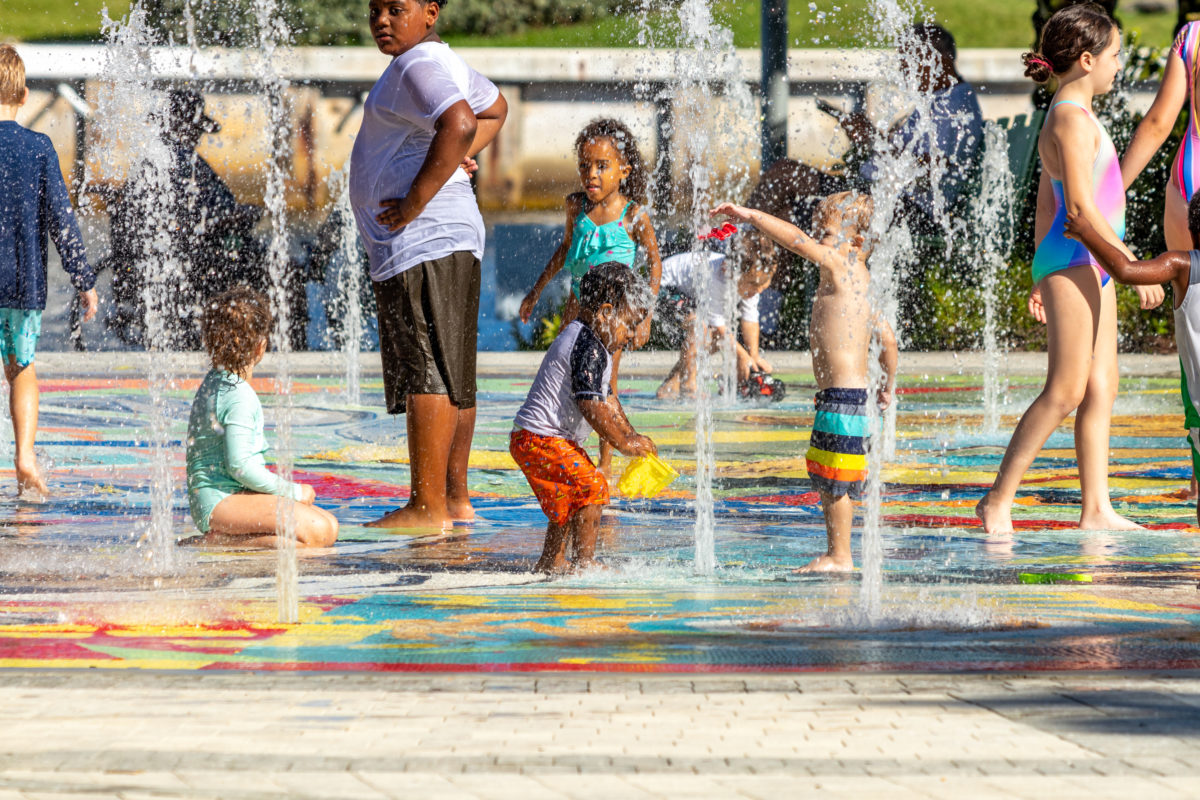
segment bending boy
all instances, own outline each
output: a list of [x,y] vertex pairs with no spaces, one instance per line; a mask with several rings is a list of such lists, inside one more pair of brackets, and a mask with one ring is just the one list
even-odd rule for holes
[[827,530],[827,552],[796,572],[849,571],[853,568],[850,541],[855,500],[860,496],[867,473],[866,445],[869,434],[866,414],[869,348],[873,335],[881,339],[880,363],[886,379],[875,400],[882,409],[890,404],[894,388],[898,358],[897,347],[891,328],[871,305],[865,239],[873,208],[870,197],[844,192],[827,197],[819,203],[813,215],[817,238],[811,237],[792,224],[762,212],[724,203],[711,213],[750,223],[776,242],[819,266],[819,283],[811,314],[810,335],[814,373],[819,391],[816,396],[817,412],[806,460],[810,478],[820,497]]
[[522,470],[549,521],[543,552],[534,569],[544,572],[561,572],[593,564],[600,513],[609,500],[608,481],[592,462],[582,446],[593,429],[621,453],[634,456],[657,452],[653,442],[633,429],[616,395],[610,393],[612,352],[622,348],[649,312],[650,302],[639,279],[624,264],[609,262],[594,267],[580,280],[580,315],[563,329],[546,354],[525,401],[515,418],[509,451]]

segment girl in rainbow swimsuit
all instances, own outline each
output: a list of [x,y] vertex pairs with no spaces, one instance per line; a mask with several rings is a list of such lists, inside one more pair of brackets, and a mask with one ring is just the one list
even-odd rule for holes
[[[1090,3],[1069,6],[1053,15],[1043,29],[1039,53],[1025,53],[1026,75],[1042,84],[1053,75],[1059,84],[1038,143],[1043,168],[1038,197],[1035,237],[1038,243],[1032,267],[1035,286],[1028,303],[1033,316],[1048,325],[1048,372],[1043,390],[1022,417],[1007,448],[994,484],[975,509],[988,534],[1012,532],[1011,507],[1022,478],[1050,435],[1076,408],[1075,443],[1081,490],[1080,528],[1106,530],[1138,528],[1113,510],[1108,491],[1108,454],[1111,413],[1118,386],[1115,287],[1087,248],[1065,236],[1064,225],[1068,211],[1086,218],[1103,237],[1129,255],[1124,243],[1125,194],[1117,154],[1109,136],[1090,109],[1094,95],[1109,92],[1119,69],[1120,34],[1115,22],[1098,6]],[[1159,286],[1156,295],[1142,294],[1143,306],[1160,304],[1164,294]]]

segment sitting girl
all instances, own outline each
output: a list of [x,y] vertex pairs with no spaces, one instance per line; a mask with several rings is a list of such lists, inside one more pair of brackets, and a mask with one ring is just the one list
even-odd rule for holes
[[265,296],[241,285],[206,301],[202,323],[202,337],[213,364],[194,397],[188,425],[187,470],[188,495],[192,518],[209,543],[268,547],[278,545],[287,513],[293,516],[297,545],[307,547],[328,547],[337,539],[338,522],[332,514],[316,506],[313,487],[286,481],[266,469],[262,405],[249,383],[254,368],[266,352],[272,319]]

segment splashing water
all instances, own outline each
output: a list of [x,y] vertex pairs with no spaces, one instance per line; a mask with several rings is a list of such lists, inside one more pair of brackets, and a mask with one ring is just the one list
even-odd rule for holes
[[[276,470],[281,479],[291,482],[293,469],[292,436],[293,398],[291,371],[291,327],[289,293],[289,269],[286,206],[284,191],[291,151],[290,130],[290,106],[287,95],[288,81],[280,74],[276,63],[291,36],[277,0],[254,0],[253,8],[257,31],[258,52],[252,69],[258,77],[267,106],[271,137],[264,198],[271,232],[266,255],[270,289],[269,295],[275,322],[272,345],[278,354],[276,380],[281,400],[277,408],[276,435],[277,447]],[[299,622],[298,566],[296,540],[295,500],[283,499],[277,505],[278,556],[277,577],[278,620],[285,623]]]
[[[740,70],[731,32],[715,23],[708,0],[683,0],[676,9],[678,37],[674,51],[674,79],[664,88],[659,100],[669,102],[674,155],[685,167],[688,195],[681,208],[675,205],[679,198],[657,198],[659,203],[672,211],[685,230],[696,231],[709,227],[708,211],[718,199],[742,200],[749,181],[746,168],[727,170],[724,180],[716,181],[718,163],[727,159],[730,164],[745,163],[757,140],[752,127],[735,123],[757,117],[757,111]],[[730,331],[736,322],[736,309],[731,297],[710,298],[712,289],[707,266],[697,267],[693,278],[697,304],[694,333],[697,342],[696,453],[696,484],[695,573],[707,576],[715,571],[713,488],[714,469],[713,414],[714,399],[710,382],[714,363],[705,344],[708,338],[706,309],[724,306]],[[731,340],[721,346],[723,370],[719,385],[726,387],[726,398],[732,398],[734,360]],[[735,292],[736,276],[732,274],[725,284]],[[698,241],[693,238],[693,248],[699,254]],[[727,260],[727,270],[733,270],[732,260]]]
[[342,322],[342,338],[341,347],[345,363],[345,398],[348,406],[357,406],[361,404],[360,350],[364,325],[361,299],[362,281],[361,256],[357,229],[349,197],[349,184],[344,172],[338,171],[330,176],[330,187],[341,187],[334,193],[338,198],[332,213],[339,222],[338,249],[334,257],[338,261],[336,313]]
[[1002,271],[1011,251],[1013,178],[1008,165],[1008,144],[1004,131],[990,121],[985,128],[984,154],[981,164],[981,189],[979,199],[973,211],[977,224],[976,248],[983,269],[981,286],[984,304],[984,324],[982,337],[985,354],[983,372],[984,429],[990,434],[999,431],[1000,399],[1005,388],[1002,384],[1000,367],[1003,351],[998,340],[997,291]]
[[[186,317],[191,310],[177,306],[178,291],[184,279],[183,267],[173,253],[171,231],[177,227],[172,204],[160,200],[171,195],[171,153],[167,143],[168,104],[166,94],[157,88],[149,50],[155,39],[142,2],[133,6],[124,20],[116,23],[105,13],[102,24],[107,50],[101,88],[96,99],[96,162],[107,166],[126,163],[124,198],[131,205],[142,231],[133,243],[133,269],[142,275],[140,300],[144,308],[143,342],[154,355],[147,359],[150,408],[149,430],[152,489],[150,524],[137,546],[147,545],[147,559],[166,572],[176,563],[172,512],[174,492],[171,463],[175,447],[170,429],[174,416],[168,406],[167,392],[174,378],[170,360],[156,353],[172,346],[171,320]],[[92,175],[85,171],[85,184],[92,185]]]
[[[912,20],[926,16],[921,3],[902,0],[872,0],[871,26],[883,45],[905,53],[908,68],[894,69],[895,53],[884,54],[878,74],[890,76],[890,96],[897,107],[919,110],[912,139],[906,147],[877,147],[877,176],[871,190],[875,206],[869,238],[874,245],[870,260],[872,306],[900,338],[898,293],[910,260],[917,253],[912,236],[898,214],[907,191],[919,178],[932,189],[932,221],[945,232],[947,254],[961,233],[950,218],[942,188],[946,174],[945,158],[936,152],[923,161],[913,145],[923,141],[937,141],[936,130],[930,110],[932,93],[921,89],[920,72],[934,69],[939,54],[912,31]],[[879,621],[883,613],[882,526],[882,463],[895,455],[895,401],[883,416],[872,399],[887,382],[879,359],[883,341],[873,335],[868,364],[868,423],[873,434],[868,445],[868,472],[861,544],[862,581],[860,607],[867,622]]]

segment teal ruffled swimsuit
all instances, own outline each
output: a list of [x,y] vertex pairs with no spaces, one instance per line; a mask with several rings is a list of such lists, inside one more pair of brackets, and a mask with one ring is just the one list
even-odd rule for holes
[[632,267],[637,253],[637,246],[630,236],[625,223],[626,216],[633,204],[628,202],[616,220],[597,226],[587,215],[586,211],[581,210],[573,225],[572,242],[564,266],[571,276],[571,291],[578,300],[580,293],[580,279],[593,267],[606,262],[615,261]]

